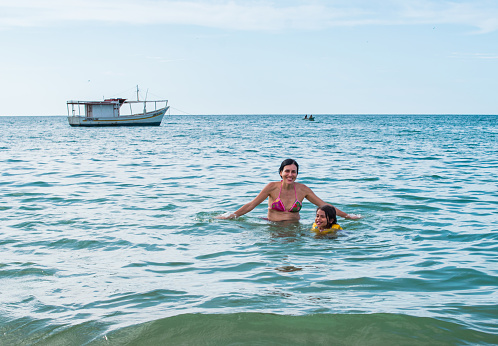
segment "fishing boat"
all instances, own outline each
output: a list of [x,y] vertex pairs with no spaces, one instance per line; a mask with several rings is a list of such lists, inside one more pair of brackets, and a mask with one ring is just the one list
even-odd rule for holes
[[169,108],[168,104],[168,100],[141,101],[138,97],[138,87],[137,90],[137,101],[129,101],[123,98],[117,98],[105,99],[102,101],[67,101],[68,119],[69,125],[77,127],[104,126],[160,126],[163,118]]

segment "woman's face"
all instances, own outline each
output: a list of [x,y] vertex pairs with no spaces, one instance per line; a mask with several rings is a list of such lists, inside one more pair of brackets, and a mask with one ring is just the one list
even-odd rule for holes
[[319,209],[316,214],[315,221],[316,224],[318,228],[324,228],[326,227],[328,222],[327,219],[326,215],[324,211]]
[[284,167],[280,175],[284,181],[288,183],[292,183],[296,180],[297,176],[297,169],[296,165],[292,164],[290,165],[284,166]]

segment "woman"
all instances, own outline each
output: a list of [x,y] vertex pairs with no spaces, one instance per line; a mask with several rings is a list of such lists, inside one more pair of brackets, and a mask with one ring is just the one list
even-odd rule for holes
[[[321,206],[327,204],[316,196],[310,188],[303,184],[295,182],[298,174],[299,165],[294,159],[287,159],[282,162],[279,172],[282,180],[278,182],[271,182],[265,186],[255,199],[243,206],[233,213],[227,216],[219,216],[220,219],[232,219],[243,215],[251,211],[268,198],[268,220],[273,221],[298,221],[300,218],[299,212],[302,207],[302,202],[305,198],[309,201],[317,206]],[[354,215],[350,215],[334,207],[338,216],[350,219],[357,219],[361,217]]]

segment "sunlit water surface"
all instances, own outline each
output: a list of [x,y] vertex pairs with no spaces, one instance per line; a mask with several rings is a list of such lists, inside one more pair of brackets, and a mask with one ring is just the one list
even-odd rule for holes
[[[0,345],[65,344],[200,344],[211,345],[249,343],[298,344],[498,344],[498,184],[497,116],[318,115],[313,123],[297,115],[239,116],[168,116],[160,127],[118,128],[70,128],[65,117],[0,117]],[[300,165],[298,181],[311,187],[319,197],[345,211],[363,215],[361,220],[339,220],[343,230],[334,238],[316,238],[309,232],[316,207],[305,200],[299,224],[282,224],[265,221],[267,204],[236,220],[217,220],[215,216],[235,210],[256,196],[267,182],[279,180],[278,167],[284,158],[295,158]]]

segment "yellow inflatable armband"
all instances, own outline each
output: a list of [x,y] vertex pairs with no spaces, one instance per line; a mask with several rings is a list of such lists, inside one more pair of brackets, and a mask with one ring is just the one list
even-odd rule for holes
[[341,226],[337,224],[333,224],[331,228],[327,229],[325,229],[322,231],[320,231],[315,222],[313,225],[311,231],[315,232],[317,234],[321,235],[333,233],[337,232],[338,230],[342,230]]

